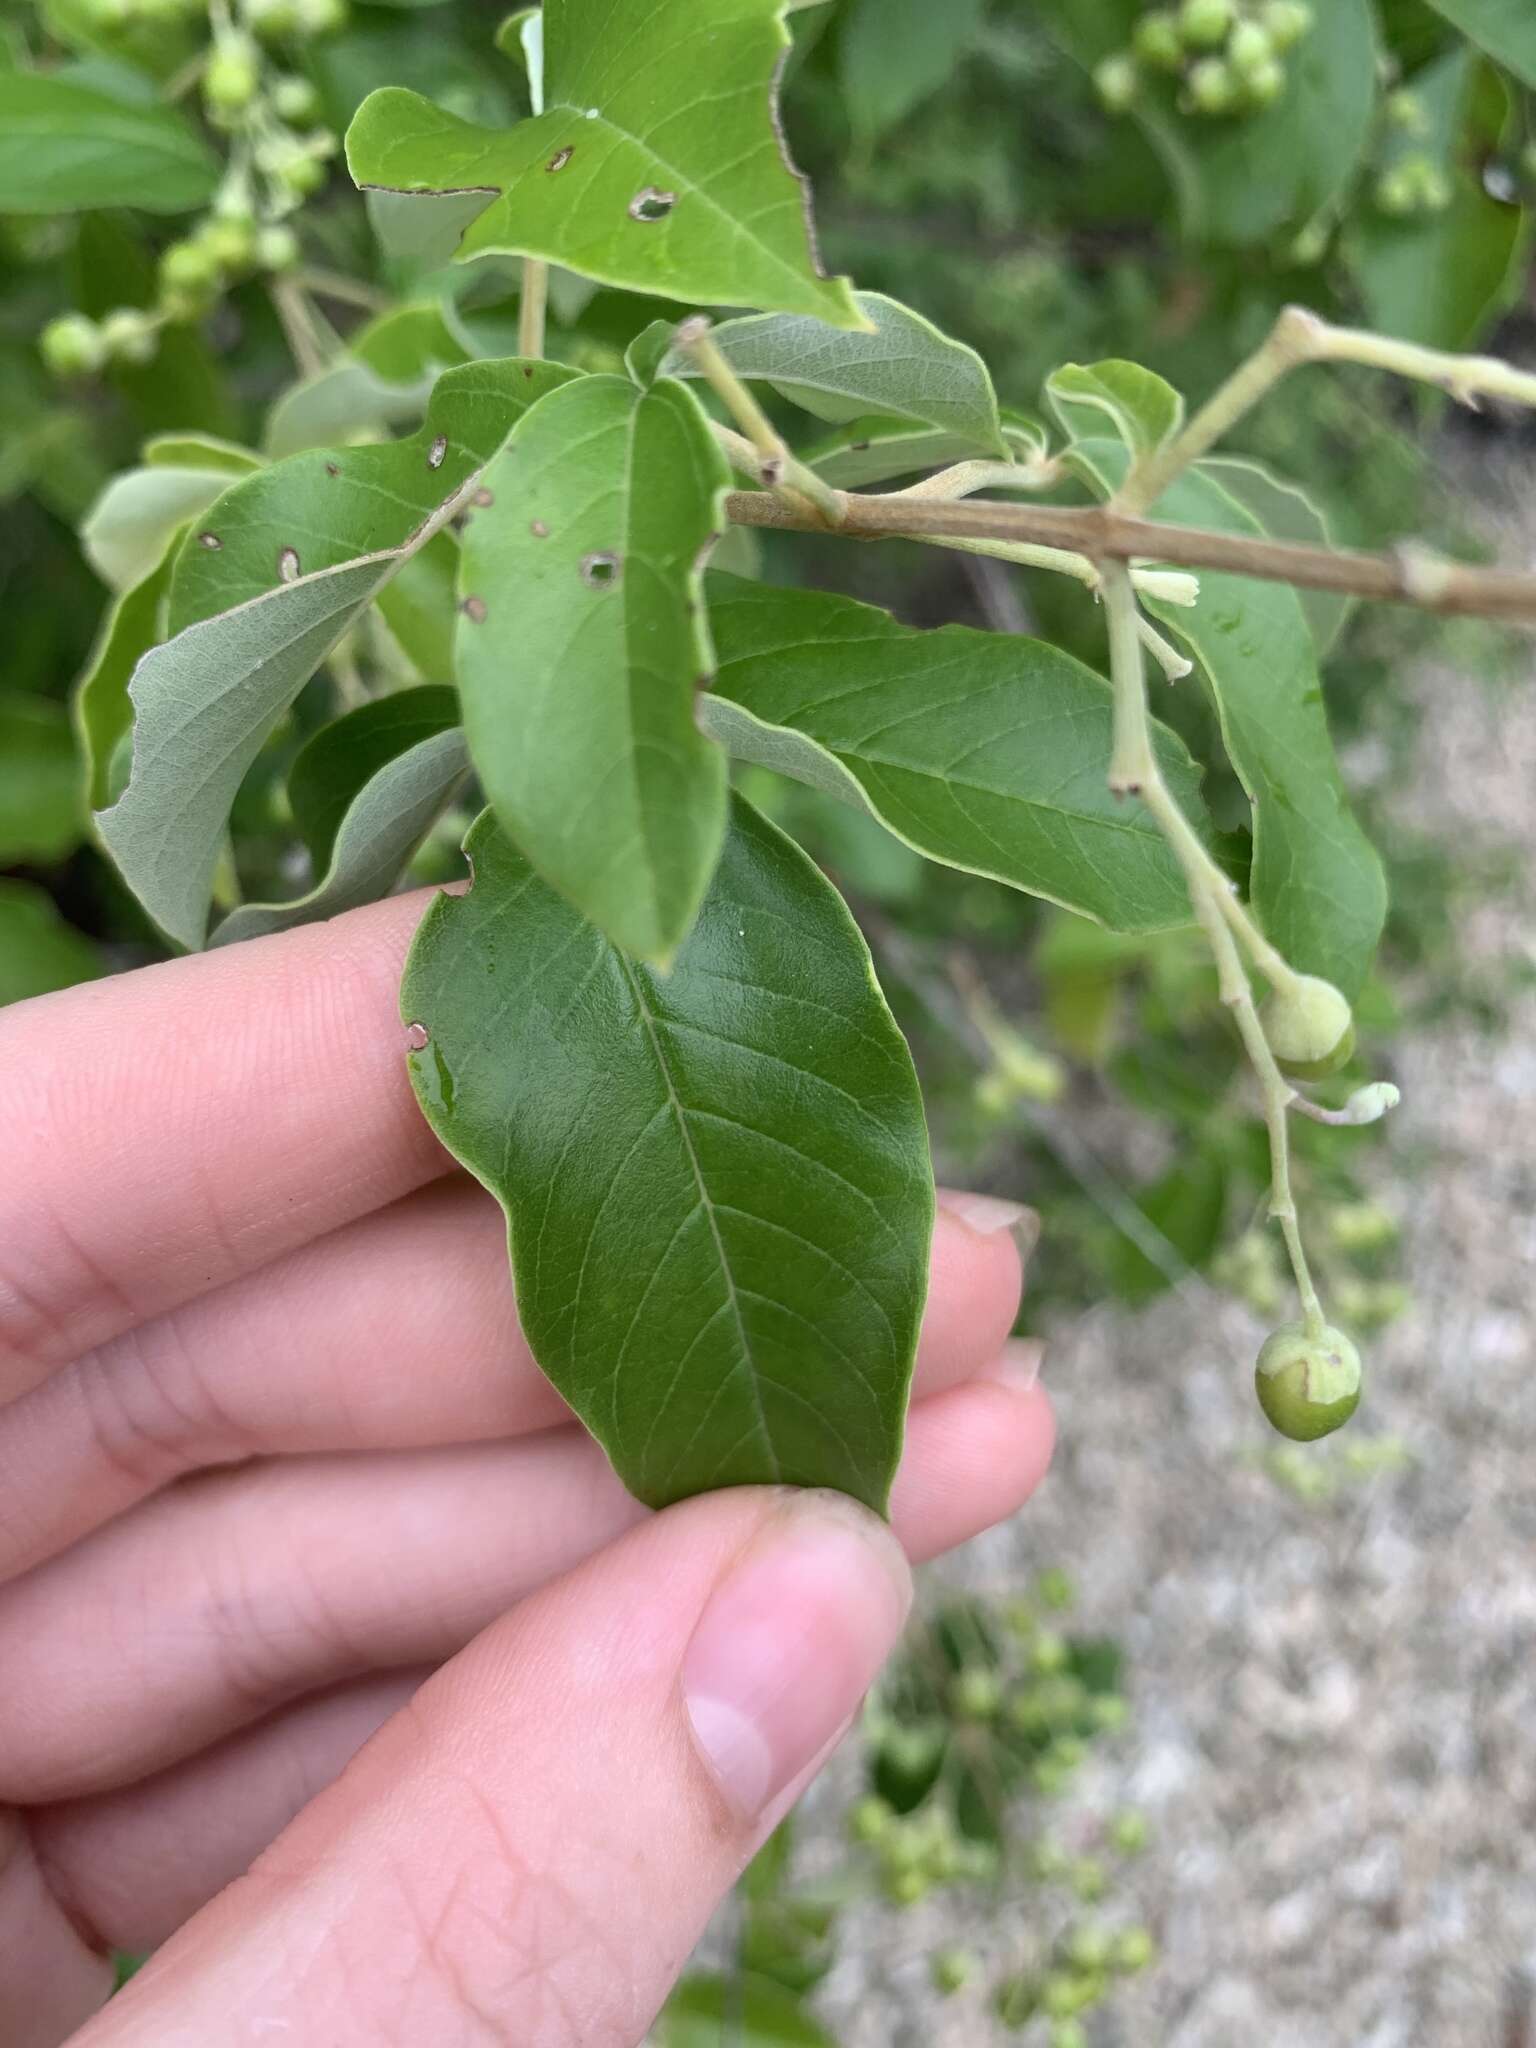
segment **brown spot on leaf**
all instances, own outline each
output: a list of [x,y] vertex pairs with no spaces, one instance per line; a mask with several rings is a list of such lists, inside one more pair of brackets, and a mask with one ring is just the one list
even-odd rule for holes
[[464,599],[461,608],[464,614],[472,623],[479,624],[484,622],[487,616],[487,607],[484,599],[477,595],[470,595]]
[[474,492],[471,502],[475,507],[488,508],[494,504],[494,495],[491,490],[482,486]]
[[529,530],[532,536],[540,539],[548,537],[549,531],[548,525],[541,519],[536,518],[530,522]]
[[216,534],[210,531],[204,531],[198,534],[198,544],[209,551],[216,551],[222,548],[223,542]]
[[546,165],[547,172],[554,173],[563,169],[570,161],[574,153],[574,145],[566,145],[556,152],[549,160]]
[[300,558],[297,550],[291,546],[285,546],[280,551],[278,559],[278,569],[281,580],[286,583],[291,583],[299,578],[301,571]]
[[435,437],[428,450],[427,461],[429,469],[435,470],[441,467],[447,453],[448,440],[446,435],[440,434]]
[[333,478],[339,476],[340,472],[340,467],[336,462],[328,461],[324,464],[325,472],[328,476]]
[[677,203],[677,193],[648,186],[635,195],[628,207],[630,217],[641,223],[654,223],[666,219]]

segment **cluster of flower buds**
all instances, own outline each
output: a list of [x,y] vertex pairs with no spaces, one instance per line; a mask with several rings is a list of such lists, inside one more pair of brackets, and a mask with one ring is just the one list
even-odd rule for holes
[[1138,18],[1127,46],[1105,57],[1095,70],[1095,85],[1105,106],[1114,113],[1127,112],[1155,76],[1177,82],[1180,109],[1192,116],[1210,118],[1238,117],[1265,109],[1282,96],[1288,80],[1285,58],[1313,27],[1313,10],[1306,0],[1183,0],[1180,6],[1152,6]]
[[1454,195],[1449,173],[1422,147],[1430,126],[1428,111],[1419,96],[1405,87],[1391,93],[1385,107],[1385,142],[1372,193],[1375,206],[1383,214],[1400,219],[1443,212],[1450,206]]

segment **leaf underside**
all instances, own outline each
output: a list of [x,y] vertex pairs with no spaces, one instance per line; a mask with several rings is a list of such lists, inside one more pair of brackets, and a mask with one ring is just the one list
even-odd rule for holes
[[883,1511],[896,1464],[926,1279],[933,1198],[921,1101],[908,1051],[877,989],[868,953],[842,901],[796,847],[736,798],[724,853],[698,922],[665,978],[625,958],[540,879],[485,812],[466,841],[476,880],[467,896],[439,898],[422,923],[404,976],[401,1017],[427,1039],[408,1059],[423,1110],[448,1148],[506,1209],[520,1319],[536,1359],[606,1450],[625,1485],[653,1507],[724,1485],[778,1482],[836,1487]]

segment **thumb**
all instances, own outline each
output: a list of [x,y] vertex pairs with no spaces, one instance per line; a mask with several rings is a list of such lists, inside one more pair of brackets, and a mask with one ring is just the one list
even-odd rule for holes
[[494,1624],[435,1676],[242,1878],[202,1911],[75,2041],[76,2048],[204,2048],[209,2040],[319,2048],[377,2048],[381,2038],[438,2042],[516,2041],[520,2048],[625,2048],[641,2039],[714,1907],[848,1722],[901,1630],[911,1598],[907,1563],[889,1529],[851,1502],[830,1493],[738,1490],[689,1502],[655,1517]]

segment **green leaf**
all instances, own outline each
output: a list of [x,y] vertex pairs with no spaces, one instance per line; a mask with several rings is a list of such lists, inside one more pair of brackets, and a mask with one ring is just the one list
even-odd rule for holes
[[1163,378],[1133,361],[1109,360],[1086,366],[1068,363],[1054,371],[1046,381],[1045,393],[1065,432],[1074,439],[1103,433],[1106,417],[1114,431],[1138,457],[1150,453],[1172,438],[1183,424],[1185,408],[1182,396]]
[[657,2021],[654,2033],[656,2048],[836,2048],[836,2044],[799,1997],[767,1979],[738,1971],[728,1978],[692,1972],[677,1985]]
[[868,0],[851,0],[840,25],[838,76],[849,119],[856,135],[867,144],[895,126],[918,104],[940,88],[976,38],[987,6],[984,0]]
[[1166,1243],[1169,1256],[1166,1265],[1157,1265],[1140,1243],[1121,1233],[1111,1241],[1109,1282],[1120,1298],[1141,1304],[1170,1288],[1180,1262],[1197,1271],[1207,1264],[1219,1240],[1227,1202],[1227,1171],[1220,1157],[1208,1151],[1198,1151],[1176,1165],[1137,1195],[1136,1208]]
[[[753,315],[714,328],[713,339],[739,377],[770,382],[786,399],[820,419],[840,424],[872,413],[922,425],[964,440],[967,452],[1007,456],[996,397],[987,368],[975,351],[946,337],[928,320],[882,294],[858,293],[854,301],[868,323],[867,331],[850,332],[815,318],[780,314]],[[675,350],[664,363],[667,375],[698,375],[684,350]]]
[[466,841],[476,881],[467,896],[439,898],[422,922],[404,975],[401,1015],[425,1041],[408,1059],[422,1108],[447,1147],[505,1207],[521,1324],[539,1364],[600,1441],[629,1490],[652,1507],[724,1485],[774,1483],[835,1487],[883,1511],[897,1461],[925,1280],[933,1198],[922,1106],[908,1051],[878,991],[867,949],[841,900],[800,850],[735,798],[725,850],[701,915],[667,977],[632,963],[540,880],[485,812]]
[[1430,0],[1430,5],[1526,85],[1536,90],[1536,17],[1527,0]]
[[1494,197],[1485,181],[1484,166],[1496,156],[1510,110],[1505,84],[1464,47],[1414,75],[1412,90],[1426,112],[1427,132],[1414,140],[1414,154],[1425,154],[1443,169],[1453,196],[1448,208],[1396,219],[1369,205],[1356,214],[1346,235],[1345,248],[1372,325],[1396,337],[1457,353],[1472,346],[1510,296],[1523,239],[1521,206]]
[[378,767],[359,786],[340,818],[326,871],[307,893],[288,903],[246,904],[232,911],[217,927],[208,943],[215,946],[290,929],[381,899],[394,887],[412,853],[452,799],[468,772],[468,753],[461,730],[453,728],[419,740]]
[[0,1006],[72,986],[101,974],[105,964],[96,946],[62,920],[49,894],[38,885],[14,879],[0,879]]
[[233,473],[228,468],[154,463],[116,475],[94,503],[81,529],[81,545],[87,559],[108,587],[120,592],[130,590],[150,575],[163,557],[171,537],[206,510],[229,485]]
[[[1327,548],[1336,544],[1324,512],[1304,490],[1279,476],[1254,458],[1208,457],[1199,464],[1200,471],[1212,479],[1251,516],[1269,538]],[[1326,658],[1353,606],[1350,597],[1325,591],[1297,591],[1297,595],[1307,617],[1319,658]]]
[[[839,596],[710,578],[710,599],[718,663],[714,693],[702,701],[706,727],[736,755],[811,784],[866,810],[914,849],[948,865],[1003,881],[1123,930],[1154,930],[1187,923],[1192,913],[1177,865],[1141,804],[1113,798],[1105,782],[1112,743],[1109,684],[1064,652],[1038,641],[955,626],[927,632],[905,628],[884,612]],[[1197,823],[1203,815],[1195,767],[1174,735],[1158,730],[1158,755],[1182,803]]]
[[369,323],[350,339],[347,354],[284,394],[269,415],[265,437],[267,452],[274,460],[305,449],[343,442],[419,418],[441,373],[465,361],[466,351],[448,330],[438,303],[403,306]]
[[[942,432],[919,424],[873,415],[848,420],[836,434],[800,454],[834,488],[856,490],[918,472],[943,467],[978,453],[977,442],[969,435]],[[1006,410],[1001,416],[1002,436],[1008,457],[1021,463],[1039,460],[1047,452],[1048,440],[1042,427]]]
[[160,214],[196,209],[214,195],[220,166],[183,116],[171,107],[132,105],[82,85],[36,72],[0,72],[0,201],[7,212],[47,214],[99,208],[105,200]]
[[243,476],[263,466],[263,458],[251,450],[217,436],[193,432],[173,432],[154,436],[144,444],[142,455],[146,466],[207,471],[221,470],[231,477]]
[[401,652],[423,681],[451,678],[455,672],[455,643],[458,621],[457,600],[458,548],[451,536],[441,533],[425,548],[405,561],[399,573],[380,591],[377,608]]
[[138,661],[160,638],[164,605],[181,533],[173,532],[159,561],[143,580],[116,597],[107,608],[92,653],[72,695],[77,737],[86,768],[87,801],[92,809],[104,808],[118,792],[112,785],[112,769],[119,748],[131,731],[133,716],[128,687]]
[[493,502],[473,512],[461,547],[458,676],[472,758],[491,806],[538,872],[627,952],[663,962],[685,937],[709,880],[725,826],[726,759],[698,730],[694,704],[712,663],[701,598],[701,562],[721,524],[729,472],[704,415],[688,390],[668,378],[642,393],[626,378],[591,376],[557,391],[527,414],[482,480]]
[[297,453],[225,489],[199,533],[185,544],[173,575],[171,630],[244,602],[281,584],[286,551],[293,550],[301,575],[339,565],[363,555],[399,547],[431,512],[489,460],[530,405],[577,374],[553,363],[511,360],[468,364],[445,373],[434,388],[421,430],[397,442]]
[[547,0],[543,17],[545,112],[506,131],[479,127],[398,88],[375,92],[358,111],[347,137],[348,164],[359,186],[407,194],[451,195],[450,231],[479,202],[457,250],[460,260],[492,251],[555,261],[598,281],[697,303],[722,303],[812,314],[844,327],[861,324],[846,283],[819,274],[806,216],[804,189],[784,156],[774,105],[775,73],[790,40],[783,24],[784,0],[715,0],[702,14],[696,0]]
[[28,862],[44,864],[64,858],[83,838],[85,821],[74,741],[65,707],[49,699],[22,692],[0,692],[0,867]]
[[197,621],[141,659],[128,690],[135,715],[130,781],[119,800],[96,818],[102,841],[145,910],[172,939],[194,949],[204,941],[213,881],[234,796],[269,732],[340,637],[355,623],[399,564],[399,553],[392,550],[303,577],[208,619]]
[[459,724],[458,693],[443,685],[427,685],[391,694],[360,706],[328,724],[310,738],[296,756],[288,775],[287,792],[294,818],[317,872],[329,865],[342,821],[356,796],[379,771],[401,755]]
[[[1315,647],[1298,595],[1286,586],[1202,570],[1198,603],[1192,610],[1145,600],[1147,609],[1187,646],[1211,689],[1226,750],[1254,808],[1250,898],[1268,936],[1297,969],[1331,979],[1352,998],[1362,985],[1385,919],[1386,891],[1381,862],[1351,813],[1330,737]],[[1258,523],[1210,474],[1188,473],[1160,499],[1151,516],[1175,524],[1248,535],[1261,531]],[[1117,443],[1080,442],[1072,457],[1108,495],[1125,471],[1126,455]]]

